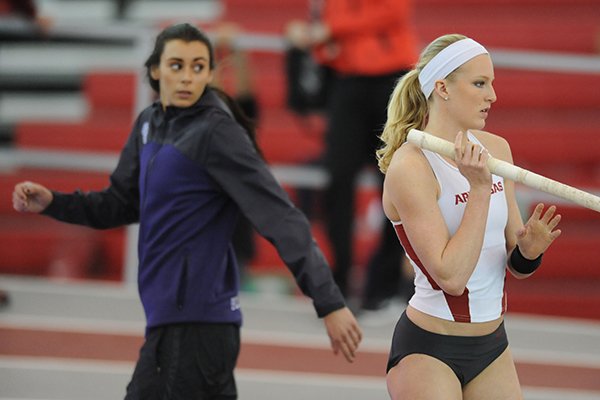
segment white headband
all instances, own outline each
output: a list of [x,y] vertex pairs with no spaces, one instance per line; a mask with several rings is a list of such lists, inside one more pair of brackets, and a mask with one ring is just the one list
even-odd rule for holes
[[481,45],[472,39],[466,38],[453,43],[445,48],[432,58],[427,65],[423,68],[419,74],[419,80],[422,92],[428,99],[434,88],[436,81],[445,78],[453,71],[474,57],[483,54],[488,54],[488,51]]

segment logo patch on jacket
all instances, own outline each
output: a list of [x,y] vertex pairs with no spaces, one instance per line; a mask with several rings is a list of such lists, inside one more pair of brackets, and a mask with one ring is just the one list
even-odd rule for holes
[[241,308],[239,298],[238,296],[234,296],[236,297],[232,297],[230,300],[231,311],[235,311],[240,309]]
[[141,131],[142,139],[143,144],[146,144],[149,131],[149,122],[145,122],[142,127]]

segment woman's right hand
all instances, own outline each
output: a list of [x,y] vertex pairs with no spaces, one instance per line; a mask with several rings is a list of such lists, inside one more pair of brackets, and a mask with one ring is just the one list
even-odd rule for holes
[[302,49],[306,49],[310,47],[311,43],[309,29],[309,24],[302,20],[293,20],[288,22],[285,28],[285,37],[290,43],[294,47]]
[[487,150],[478,144],[468,141],[467,135],[460,131],[457,135],[454,143],[455,155],[455,161],[460,172],[468,181],[472,189],[478,187],[491,188],[492,182],[491,172],[487,166],[487,162],[489,158],[489,154]]
[[23,212],[39,213],[46,209],[53,199],[53,195],[51,191],[45,187],[39,184],[27,181],[16,184],[14,189],[12,198],[13,202],[13,207],[16,211]]

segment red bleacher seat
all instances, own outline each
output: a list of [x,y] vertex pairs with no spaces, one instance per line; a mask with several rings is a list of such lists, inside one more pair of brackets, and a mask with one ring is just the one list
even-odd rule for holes
[[250,66],[252,74],[252,79],[258,101],[262,109],[275,108],[284,108],[286,103],[286,84],[284,58],[283,54],[262,52],[252,54],[250,58]]
[[121,228],[99,231],[90,228],[62,223],[44,216],[18,213],[12,209],[11,194],[16,183],[27,180],[39,183],[58,191],[70,192],[76,189],[87,190],[100,190],[108,184],[107,174],[58,170],[21,169],[20,170],[0,173],[0,191],[3,199],[0,203],[0,240],[3,244],[0,248],[0,273],[10,273],[44,275],[60,277],[79,278],[91,277],[99,279],[121,280],[124,259],[125,229]]
[[43,275],[57,277],[82,278],[92,275],[90,269],[97,262],[95,258],[98,252],[98,242],[94,231],[76,226],[63,224],[38,215],[17,215],[9,217],[5,215],[0,220],[0,239],[4,245],[0,248],[0,258],[2,262],[1,272],[34,275]]
[[119,152],[125,143],[129,133],[131,116],[121,116],[120,118],[94,117],[81,123],[56,122],[52,123],[44,122],[24,122],[17,125],[15,129],[15,144],[21,148],[65,150],[100,152]]
[[267,109],[262,111],[257,132],[257,139],[265,158],[269,163],[298,164],[311,162],[321,156],[323,145],[323,137],[325,128],[323,119],[317,116],[302,117],[283,109]]
[[596,88],[600,87],[600,74],[584,73],[575,73],[519,70],[496,67],[494,86],[498,100],[493,104],[492,109],[509,108],[513,109],[523,107],[538,109],[542,108],[553,110],[581,109],[597,111],[600,106],[600,91]]
[[492,109],[485,129],[505,137],[510,143],[516,160],[520,159],[533,163],[540,163],[549,162],[558,164],[598,162],[600,154],[600,114],[592,109],[550,108],[531,108],[495,109],[492,104]]
[[[117,109],[122,111],[134,110],[137,78],[135,71],[113,72],[95,71],[91,71],[86,74],[83,84],[83,89],[92,109],[96,111],[103,109]],[[131,111],[127,113],[131,115]]]
[[506,281],[508,308],[508,313],[517,313],[536,314],[574,318],[584,318],[600,320],[600,296],[598,296],[598,287],[600,287],[600,280],[586,277],[582,279],[565,279],[545,278],[536,275],[524,280],[518,280],[509,276]]
[[85,95],[90,107],[89,115],[81,122],[52,122],[48,121],[26,122],[21,122],[16,125],[14,141],[19,148],[38,148],[104,152],[118,152],[124,144],[130,131],[133,115],[133,100],[135,93],[135,77],[133,73],[103,72],[92,72],[85,76],[83,86]]
[[424,44],[441,35],[455,32],[464,34],[479,41],[489,48],[534,49],[541,51],[553,51],[591,54],[596,52],[596,38],[599,32],[598,3],[594,0],[499,0],[489,1],[484,4],[473,0],[448,1],[442,0],[415,0],[415,25]]

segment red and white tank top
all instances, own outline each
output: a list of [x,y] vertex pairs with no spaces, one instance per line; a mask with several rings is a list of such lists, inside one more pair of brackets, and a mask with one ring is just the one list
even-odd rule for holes
[[[492,193],[482,251],[477,264],[462,296],[452,296],[442,291],[427,271],[427,267],[418,258],[408,240],[401,222],[393,222],[398,236],[415,271],[415,293],[409,302],[411,306],[425,313],[442,319],[460,322],[482,322],[498,319],[506,310],[506,297],[504,287],[507,257],[504,232],[508,218],[507,204],[504,189],[504,180],[500,176],[492,175]],[[436,153],[422,150],[433,170],[441,189],[438,203],[450,234],[454,235],[462,219],[467,201],[470,185],[458,169]],[[470,134],[468,139],[478,143],[477,139]]]

